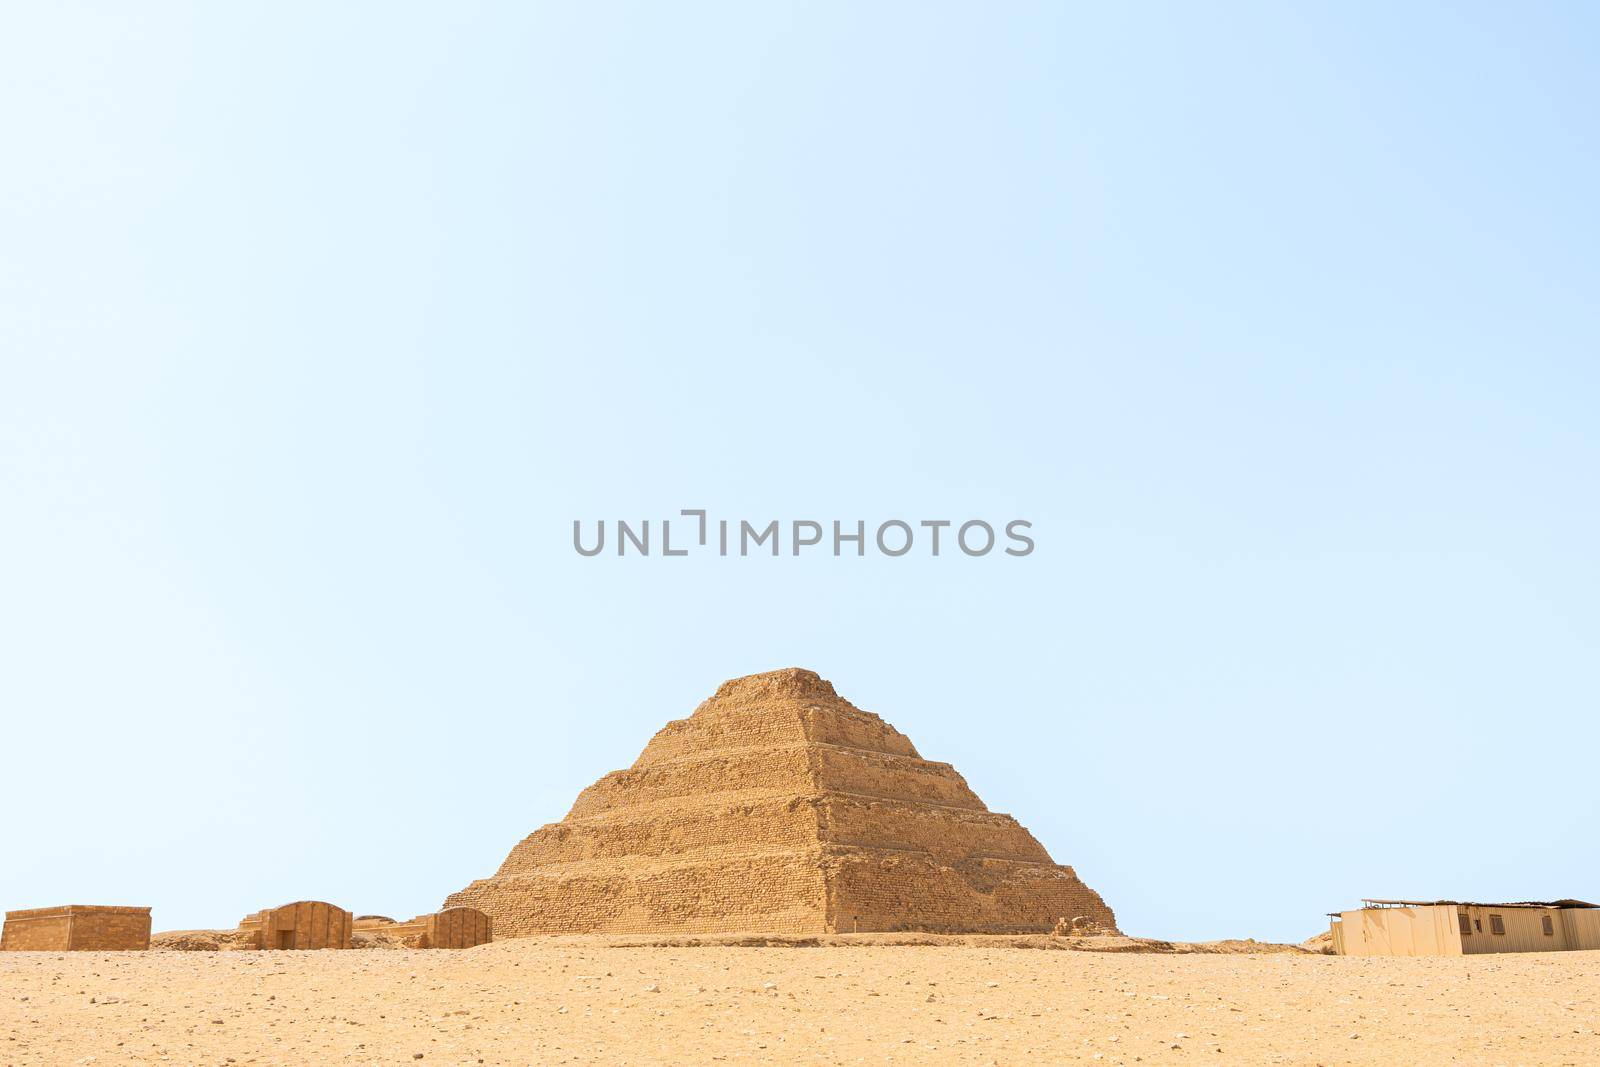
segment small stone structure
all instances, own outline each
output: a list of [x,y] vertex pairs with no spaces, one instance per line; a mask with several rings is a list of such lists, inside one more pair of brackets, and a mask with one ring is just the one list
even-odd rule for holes
[[267,950],[347,949],[351,947],[353,920],[350,912],[325,902],[308,900],[295,902],[251,914],[240,922],[239,929],[256,933],[257,947]]
[[3,929],[0,933],[0,950],[25,951],[119,951],[149,949],[151,930],[150,907],[68,905],[6,912]]
[[1077,916],[1069,920],[1065,917],[1059,918],[1051,932],[1052,936],[1059,937],[1090,937],[1103,936],[1108,933],[1099,923],[1090,917],[1082,916]]
[[418,916],[402,924],[383,916],[365,916],[355,920],[355,931],[366,933],[398,938],[408,947],[423,949],[454,949],[469,948],[492,941],[492,924],[489,916],[478,909],[467,907],[452,907],[438,912]]

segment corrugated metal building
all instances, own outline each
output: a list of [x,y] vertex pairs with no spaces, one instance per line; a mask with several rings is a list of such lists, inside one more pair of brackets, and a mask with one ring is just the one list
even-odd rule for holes
[[1355,956],[1448,956],[1500,952],[1600,950],[1600,906],[1579,900],[1536,902],[1484,903],[1453,901],[1373,900],[1364,900],[1362,909],[1330,914],[1335,954]]

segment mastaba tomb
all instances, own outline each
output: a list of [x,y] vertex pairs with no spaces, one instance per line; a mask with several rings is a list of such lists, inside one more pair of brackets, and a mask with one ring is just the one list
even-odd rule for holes
[[239,924],[239,930],[254,934],[257,948],[265,950],[349,949],[352,943],[353,921],[351,912],[325,902],[308,900],[295,902],[249,914]]
[[646,932],[807,934],[867,931],[1049,932],[1065,919],[1115,931],[1114,913],[1069,867],[1059,865],[1012,816],[990,812],[951,765],[922,759],[909,740],[876,715],[856,709],[813,671],[788,669],[727,681],[688,718],[670,722],[656,734],[630,769],[610,773],[582,792],[564,820],[537,830],[515,847],[496,873],[448,897],[447,906],[472,906],[491,916],[496,937],[593,932]]
[[55,907],[9,911],[0,930],[0,950],[35,951],[115,951],[148,949],[151,936],[151,909],[147,907],[68,905]]

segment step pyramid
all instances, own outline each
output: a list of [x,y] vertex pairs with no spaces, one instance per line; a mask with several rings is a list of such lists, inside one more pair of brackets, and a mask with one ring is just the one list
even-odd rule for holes
[[1113,912],[1067,867],[1058,865],[1013,817],[989,811],[950,764],[923,760],[906,737],[876,715],[856,709],[814,672],[791,668],[727,681],[686,719],[671,721],[656,734],[630,769],[610,773],[582,792],[564,820],[536,830],[515,847],[495,874],[449,896],[446,907],[471,906],[490,914],[497,937],[561,933],[642,932],[808,934],[858,931],[1047,932],[1061,919],[1083,917],[1114,931]]

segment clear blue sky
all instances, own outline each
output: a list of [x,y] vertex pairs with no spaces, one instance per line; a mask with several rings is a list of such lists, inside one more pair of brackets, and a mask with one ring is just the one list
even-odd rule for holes
[[[36,3],[0,13],[0,802],[5,818],[0,904],[150,903],[158,928],[231,924],[249,910],[307,896],[395,916],[427,910],[475,877],[731,675],[808,666],[962,772],[993,809],[1012,813],[1106,897],[1131,933],[1300,939],[1361,896],[1600,897],[1594,770],[1600,749],[1600,417],[1596,13],[1588,4],[685,5]],[[572,518],[658,518],[688,506],[748,519],[1029,518],[1039,546],[1029,558],[581,559],[570,548]]]

